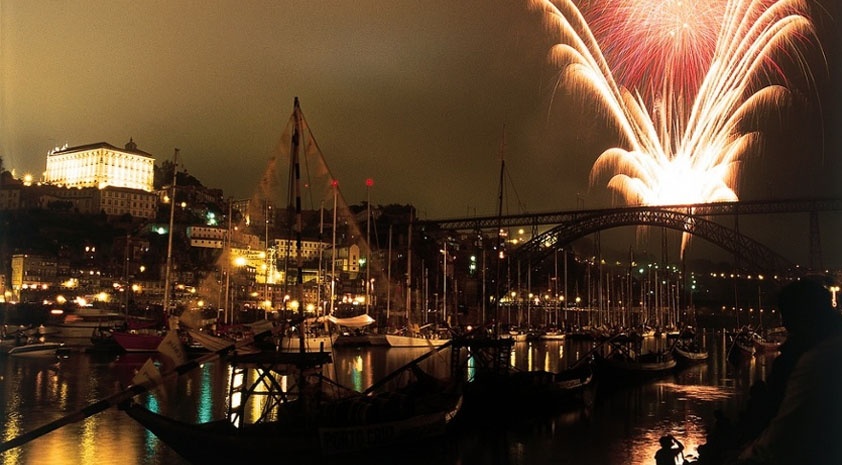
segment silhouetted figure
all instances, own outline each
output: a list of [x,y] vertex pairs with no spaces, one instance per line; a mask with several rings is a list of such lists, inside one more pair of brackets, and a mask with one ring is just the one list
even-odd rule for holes
[[671,435],[664,435],[659,440],[661,447],[656,453],[654,457],[657,465],[675,465],[678,455],[681,454],[684,448],[683,444],[676,439]]
[[[819,283],[811,280],[801,280],[786,286],[779,295],[779,307],[788,335],[765,383],[759,382],[752,387],[746,410],[737,423],[731,447],[740,447],[739,457],[727,463],[751,464],[795,464],[842,463],[842,402],[838,399],[842,391],[842,326],[842,316],[832,305],[830,292]],[[707,456],[707,446],[701,456],[703,463],[718,463]],[[712,452],[719,450],[721,444],[715,444],[712,435],[708,444]]]

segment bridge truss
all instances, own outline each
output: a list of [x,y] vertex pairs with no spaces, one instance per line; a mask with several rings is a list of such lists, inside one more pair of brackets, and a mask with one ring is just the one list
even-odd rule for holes
[[[740,268],[747,271],[782,272],[793,266],[788,260],[762,244],[740,233],[737,229],[723,226],[705,218],[712,217],[766,214],[811,213],[811,225],[816,231],[811,231],[811,260],[819,254],[818,245],[816,219],[818,212],[842,211],[842,199],[797,199],[790,200],[729,202],[655,207],[649,206],[568,211],[544,213],[422,221],[421,223],[437,227],[443,230],[467,230],[478,231],[527,226],[533,229],[534,237],[518,248],[514,254],[537,262],[556,249],[560,248],[579,238],[598,231],[623,226],[641,225],[660,227],[681,231],[703,238],[733,254]],[[542,226],[553,226],[548,231],[538,234],[537,229]]]

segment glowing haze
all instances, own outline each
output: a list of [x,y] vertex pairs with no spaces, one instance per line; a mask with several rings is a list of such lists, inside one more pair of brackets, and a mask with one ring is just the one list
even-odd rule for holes
[[760,132],[752,126],[752,119],[784,104],[790,96],[781,61],[792,63],[808,73],[800,48],[816,36],[804,0],[639,0],[582,2],[580,9],[570,0],[532,0],[532,5],[543,10],[548,27],[561,38],[550,54],[561,70],[559,85],[598,103],[612,124],[618,129],[623,147],[609,148],[598,157],[591,171],[591,183],[609,175],[608,187],[622,195],[629,204],[666,205],[738,200],[736,189],[739,161],[760,143]]

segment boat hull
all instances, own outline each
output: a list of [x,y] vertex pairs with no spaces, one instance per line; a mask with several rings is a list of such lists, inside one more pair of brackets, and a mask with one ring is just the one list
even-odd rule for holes
[[708,359],[709,355],[707,351],[699,352],[691,351],[680,347],[674,347],[674,353],[677,359],[685,363],[697,363],[702,362]]
[[440,411],[420,414],[397,420],[373,422],[343,426],[328,426],[299,429],[274,423],[264,423],[247,425],[238,429],[225,420],[201,424],[191,424],[178,421],[150,411],[136,404],[127,405],[122,407],[128,414],[182,456],[193,463],[213,464],[218,463],[241,463],[245,461],[276,461],[280,452],[286,457],[307,457],[314,458],[339,455],[377,450],[415,443],[444,435],[448,425],[461,409],[462,401],[460,395],[449,408]]
[[53,357],[57,355],[58,351],[64,347],[64,344],[56,342],[35,342],[6,348],[5,352],[10,356],[21,357]]
[[[322,335],[320,336],[307,336],[304,340],[304,347],[306,352],[321,351],[330,351],[332,348],[335,340],[337,339],[337,335]],[[281,341],[279,349],[285,352],[300,352],[300,340],[296,337],[287,337]]]
[[164,339],[164,335],[156,332],[152,333],[122,332],[116,331],[112,333],[114,340],[121,348],[127,352],[156,352],[160,344]]
[[389,347],[394,348],[436,348],[441,346],[450,341],[450,339],[440,338],[427,338],[423,337],[387,334],[385,337]]
[[361,335],[351,334],[340,334],[333,342],[333,346],[340,347],[376,346],[387,346],[388,342],[385,335],[381,334],[365,334]]

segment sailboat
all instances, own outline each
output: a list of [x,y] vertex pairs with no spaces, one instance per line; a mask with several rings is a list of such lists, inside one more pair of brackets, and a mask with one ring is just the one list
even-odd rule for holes
[[[280,456],[291,460],[366,451],[392,446],[413,444],[443,435],[461,409],[462,397],[459,379],[440,380],[422,371],[416,362],[408,364],[362,392],[356,392],[330,381],[323,372],[323,366],[331,361],[330,352],[306,352],[304,333],[299,331],[299,352],[262,351],[258,353],[233,356],[229,386],[228,414],[226,418],[202,424],[187,423],[155,413],[135,403],[122,405],[126,412],[186,459],[194,463],[240,463],[244,461],[277,461]],[[291,159],[297,166],[303,116],[296,97],[292,119]],[[302,259],[300,250],[302,225],[300,204],[297,200],[295,227],[298,275],[295,292],[303,297]],[[298,315],[303,321],[304,309],[299,305]],[[284,383],[279,383],[278,377],[285,377]],[[299,182],[296,177],[296,197]]]
[[[411,311],[411,296],[410,287],[408,284],[406,296],[406,312],[405,317],[406,323],[406,327],[401,330],[387,333],[385,337],[390,348],[438,348],[451,341],[449,332],[445,333],[434,331],[432,324],[426,324],[421,326],[412,322]],[[410,217],[408,230],[407,275],[407,283],[411,283],[412,233],[412,217]]]

